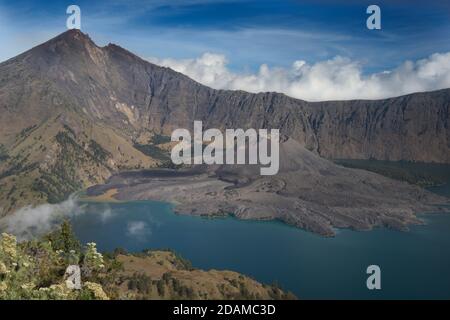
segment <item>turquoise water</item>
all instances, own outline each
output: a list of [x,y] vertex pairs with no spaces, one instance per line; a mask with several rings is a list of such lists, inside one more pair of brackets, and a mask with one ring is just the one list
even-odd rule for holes
[[[209,219],[173,214],[170,204],[147,201],[123,203],[86,203],[85,213],[75,217],[72,222],[76,233],[83,242],[95,241],[102,251],[111,251],[117,247],[126,248],[129,252],[140,251],[147,248],[171,248],[190,260],[195,267],[206,269],[229,269],[249,275],[260,281],[267,283],[277,282],[284,288],[294,292],[299,298],[312,299],[318,298],[325,299],[416,299],[421,298],[450,299],[450,215],[424,215],[427,226],[414,226],[410,232],[401,232],[379,228],[369,232],[356,232],[348,230],[340,230],[335,238],[326,238],[277,222],[241,221],[233,218]],[[372,264],[380,265],[382,290],[371,291],[366,288],[366,267]]]

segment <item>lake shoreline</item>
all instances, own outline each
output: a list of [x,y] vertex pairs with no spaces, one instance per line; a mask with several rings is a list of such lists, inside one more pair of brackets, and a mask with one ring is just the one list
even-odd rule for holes
[[[312,186],[304,185],[297,194],[292,192],[286,181],[293,181],[290,173],[274,178],[251,177],[238,179],[227,171],[213,166],[201,166],[192,168],[179,170],[167,169],[158,169],[124,172],[111,176],[105,184],[92,186],[86,190],[84,199],[89,201],[118,202],[137,200],[163,201],[173,204],[175,212],[181,215],[205,216],[215,218],[230,215],[242,220],[278,220],[295,227],[319,234],[325,237],[333,237],[338,229],[350,229],[360,231],[365,231],[380,227],[406,231],[411,226],[423,223],[416,215],[425,212],[450,212],[450,208],[444,205],[450,203],[450,199],[440,196],[421,188],[399,183],[405,194],[405,198],[397,198],[397,189],[395,196],[389,195],[392,199],[381,201],[382,194],[373,195],[373,199],[376,203],[371,204],[370,199],[357,195],[354,200],[353,194],[334,195],[328,190],[317,190]],[[380,180],[380,184],[393,184],[392,180]],[[373,173],[367,172],[368,177],[373,178]],[[376,179],[387,179],[380,176],[376,175]],[[331,180],[330,183],[340,184]]]
[[[207,269],[234,270],[251,276],[263,283],[277,281],[285,288],[292,291],[301,298],[357,298],[370,299],[375,296],[362,287],[365,277],[364,266],[375,263],[380,265],[385,274],[384,278],[385,289],[377,297],[394,298],[418,298],[426,296],[445,297],[444,285],[450,284],[450,279],[429,278],[437,271],[450,267],[448,256],[442,256],[442,251],[450,245],[450,220],[448,214],[423,214],[420,218],[426,217],[427,226],[412,226],[410,232],[400,232],[379,227],[368,232],[357,232],[347,229],[338,230],[338,236],[331,239],[287,225],[278,221],[258,221],[242,220],[229,216],[219,219],[202,219],[173,212],[171,204],[151,201],[134,201],[124,203],[87,203],[86,213],[71,220],[75,231],[82,241],[96,241],[101,251],[111,251],[116,247],[122,247],[131,252],[138,252],[147,249],[171,248],[193,262],[198,268]],[[144,226],[138,233],[131,233],[127,228],[141,221]],[[417,289],[410,289],[411,283],[405,282],[407,278],[418,280]],[[338,278],[329,273],[330,268],[340,273]],[[409,274],[390,275],[395,269]],[[103,211],[108,211],[109,215],[105,217]]]

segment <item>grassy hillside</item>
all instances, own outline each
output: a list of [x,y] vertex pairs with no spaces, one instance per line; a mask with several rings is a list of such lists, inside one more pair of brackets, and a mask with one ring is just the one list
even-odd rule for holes
[[[295,299],[294,295],[286,293],[276,286],[263,285],[252,279],[235,272],[214,270],[206,271],[193,268],[190,262],[171,251],[154,251],[150,250],[137,254],[129,254],[121,249],[116,249],[114,253],[102,254],[98,252],[94,243],[90,243],[83,247],[73,234],[69,222],[64,222],[59,229],[37,240],[17,243],[15,237],[4,233],[0,238],[0,299],[72,299],[76,300],[95,299]],[[65,270],[70,265],[80,265],[82,285],[81,290],[69,289],[66,284]]]
[[145,154],[135,147],[131,137],[121,135],[108,127],[93,124],[76,114],[69,116],[56,116],[39,124],[31,126],[21,131],[9,145],[0,145],[0,217],[24,206],[45,203],[57,203],[67,198],[71,193],[98,183],[102,183],[113,173],[122,170],[129,170],[149,168],[160,165],[161,161],[150,155]]

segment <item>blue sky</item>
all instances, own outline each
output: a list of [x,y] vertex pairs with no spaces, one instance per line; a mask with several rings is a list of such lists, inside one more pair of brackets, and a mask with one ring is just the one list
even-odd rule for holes
[[[387,1],[363,0],[233,0],[158,0],[64,1],[0,0],[0,62],[64,31],[67,17],[65,12],[68,5],[75,4],[80,6],[82,13],[82,31],[87,33],[99,44],[116,43],[144,57],[186,59],[198,57],[207,52],[225,55],[228,62],[227,69],[238,72],[255,72],[263,64],[273,67],[288,68],[294,61],[301,60],[311,64],[340,56],[360,63],[362,75],[393,69],[405,61],[425,58],[434,53],[450,53],[450,1],[391,0]],[[366,7],[371,4],[380,5],[382,13],[382,30],[367,30],[366,25]]]
[[[374,1],[354,0],[334,1],[238,0],[234,1],[194,0],[172,0],[140,1],[133,0],[93,1],[38,1],[22,0],[8,1],[0,0],[0,10],[1,26],[8,24],[7,29],[21,36],[19,40],[2,41],[0,52],[10,45],[6,53],[0,53],[2,59],[27,47],[27,38],[30,46],[46,39],[46,35],[54,35],[65,30],[66,9],[69,4],[78,4],[82,11],[82,30],[90,34],[100,44],[115,42],[144,56],[183,58],[197,56],[207,51],[225,54],[230,60],[232,68],[254,67],[264,63],[284,66],[299,58],[311,62],[339,55],[362,61],[367,71],[390,68],[407,59],[419,59],[432,53],[450,51],[450,1]],[[365,26],[367,4],[377,3],[382,8],[382,30],[370,31]]]

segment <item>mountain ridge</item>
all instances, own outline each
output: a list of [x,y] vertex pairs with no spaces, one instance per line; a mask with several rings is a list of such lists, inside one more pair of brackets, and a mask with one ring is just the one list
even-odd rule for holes
[[[15,56],[0,63],[0,66],[11,61],[9,60],[15,60],[39,47],[44,47],[55,41],[61,40],[70,41],[79,40],[101,49],[117,49],[132,57],[140,60],[151,65],[156,66],[162,69],[166,69],[170,70],[174,73],[181,75],[203,86],[208,87],[182,73],[175,70],[169,67],[159,65],[144,59],[118,44],[111,42],[104,46],[98,46],[87,33],[82,32],[78,29],[70,29],[50,39]],[[288,95],[282,92],[272,91],[264,91],[253,93],[239,89],[212,89],[216,91],[228,91],[255,94],[276,94],[283,95],[292,99],[308,103],[325,103],[346,102],[369,101],[373,102],[394,99],[402,97],[407,97],[419,94],[446,92],[450,91],[450,88],[439,89],[426,91],[419,91],[385,98],[369,99],[354,99],[356,98],[348,99],[332,99],[316,101],[310,101],[305,99],[295,98]]]
[[[0,216],[11,212],[24,205],[64,199],[70,192],[105,182],[111,175],[124,170],[150,169],[164,164],[156,157],[152,137],[156,135],[169,136],[175,128],[192,128],[194,120],[201,120],[208,128],[255,128],[280,129],[281,134],[298,142],[300,146],[324,158],[337,158],[399,160],[450,163],[450,89],[381,100],[369,100],[309,102],[270,92],[254,94],[242,91],[216,90],[207,87],[176,71],[147,62],[129,51],[115,44],[99,47],[87,35],[77,30],[69,30],[19,55],[0,64],[0,146],[6,153],[0,155]],[[161,152],[156,145],[156,153]]]
[[[75,97],[74,105],[85,107],[87,115],[97,114],[96,121],[104,117],[108,125],[117,126],[135,136],[149,128],[167,135],[176,127],[191,128],[194,120],[202,120],[206,126],[222,128],[223,124],[233,127],[261,127],[280,128],[283,134],[295,138],[309,149],[326,158],[397,160],[450,163],[450,89],[445,89],[378,100],[355,100],[310,102],[292,98],[280,93],[266,92],[253,94],[243,91],[215,90],[207,87],[172,69],[158,66],[144,60],[114,43],[100,48],[86,35],[77,30],[70,30],[18,56],[38,56],[34,63],[49,71],[44,75],[49,82],[64,84],[57,89],[64,95]],[[123,126],[116,122],[124,116],[131,124]],[[76,81],[83,82],[85,89],[74,88]],[[74,48],[81,52],[72,52],[65,47]],[[45,53],[34,54],[37,48]],[[59,69],[61,61],[65,63],[64,68]],[[386,145],[380,140],[388,140],[390,145]],[[435,127],[434,133],[428,126]],[[121,86],[130,83],[126,89]]]

